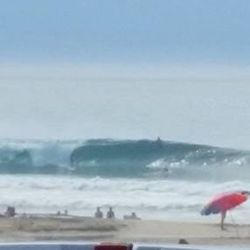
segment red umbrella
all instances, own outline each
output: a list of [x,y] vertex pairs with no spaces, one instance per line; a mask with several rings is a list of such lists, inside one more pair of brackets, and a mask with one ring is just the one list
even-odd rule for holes
[[241,191],[237,192],[227,192],[219,194],[212,198],[205,206],[202,210],[201,213],[203,215],[215,214],[217,213],[226,212],[226,211],[235,207],[247,200],[248,196],[247,197],[248,192],[246,191]]
[[227,192],[219,194],[212,198],[205,206],[201,211],[201,215],[205,215],[221,213],[222,214],[221,225],[222,230],[223,228],[223,224],[227,210],[229,210],[239,205],[245,201],[247,200],[249,193],[248,191],[236,191],[234,192]]

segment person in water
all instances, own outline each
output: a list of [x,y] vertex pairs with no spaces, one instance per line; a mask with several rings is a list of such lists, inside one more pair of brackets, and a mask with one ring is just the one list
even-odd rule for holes
[[95,214],[95,218],[103,218],[103,213],[100,209],[100,207],[97,207]]
[[106,218],[111,219],[115,218],[115,215],[113,210],[112,207],[109,207],[109,209],[107,213]]
[[162,141],[160,137],[157,137],[157,138],[156,142],[159,147],[162,148]]

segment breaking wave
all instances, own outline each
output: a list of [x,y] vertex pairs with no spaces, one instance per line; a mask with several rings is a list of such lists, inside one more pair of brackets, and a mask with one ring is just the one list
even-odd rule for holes
[[95,176],[112,177],[139,177],[172,178],[183,179],[190,178],[233,179],[250,178],[249,164],[250,162],[250,152],[202,145],[163,141],[159,139],[155,141],[151,140],[115,140],[99,139],[101,140],[77,141],[51,141],[29,140],[4,140],[0,141],[0,173],[43,173],[56,174],[77,175],[93,177]]

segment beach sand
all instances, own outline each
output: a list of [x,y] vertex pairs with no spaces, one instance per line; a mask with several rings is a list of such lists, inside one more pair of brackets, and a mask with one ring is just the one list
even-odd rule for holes
[[238,225],[226,224],[227,231],[221,231],[218,224],[187,223],[162,221],[144,220],[117,220],[97,219],[88,217],[54,216],[44,215],[40,216],[36,215],[26,216],[13,217],[9,218],[3,217],[0,218],[0,242],[35,241],[86,241],[114,241],[144,243],[178,243],[180,238],[185,238],[190,244],[213,245],[250,245],[250,225]]

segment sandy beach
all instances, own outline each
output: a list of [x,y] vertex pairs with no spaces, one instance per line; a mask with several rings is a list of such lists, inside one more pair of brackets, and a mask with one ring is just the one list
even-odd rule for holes
[[226,224],[227,230],[221,231],[218,224],[187,223],[162,221],[136,220],[117,220],[97,219],[88,217],[54,216],[33,216],[29,216],[25,216],[8,218],[4,217],[0,218],[0,242],[6,242],[29,241],[53,241],[57,240],[62,241],[111,241],[157,243],[177,243],[180,238],[185,238],[191,244],[214,245],[250,245],[250,225],[238,225]]

